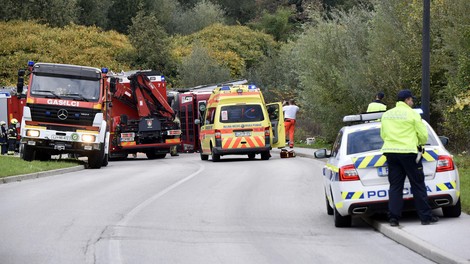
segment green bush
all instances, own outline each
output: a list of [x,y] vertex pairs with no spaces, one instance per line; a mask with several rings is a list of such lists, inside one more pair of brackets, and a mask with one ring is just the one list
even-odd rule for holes
[[12,21],[10,22],[0,22],[0,38],[2,42],[0,50],[0,86],[15,86],[17,78],[18,69],[26,67],[29,60],[40,62],[62,63],[89,66],[100,68],[105,67],[115,71],[128,70],[131,56],[135,51],[126,36],[117,33],[113,31],[103,31],[96,27],[88,27],[73,25],[67,26],[63,28],[52,28],[45,25],[29,22]]

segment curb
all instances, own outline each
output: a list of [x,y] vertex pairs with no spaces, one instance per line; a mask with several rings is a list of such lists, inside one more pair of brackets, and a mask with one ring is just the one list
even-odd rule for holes
[[372,220],[369,218],[361,218],[368,224],[385,236],[410,249],[419,254],[437,263],[445,263],[452,264],[469,263],[468,260],[462,258],[449,253],[423,240],[418,238],[407,232],[400,227],[392,227],[387,224],[389,223],[384,223],[377,221]]
[[32,179],[45,177],[73,172],[77,171],[82,170],[84,169],[84,165],[79,165],[72,167],[66,168],[39,172],[21,175],[5,177],[0,179],[0,184],[4,184],[8,183],[15,182]]

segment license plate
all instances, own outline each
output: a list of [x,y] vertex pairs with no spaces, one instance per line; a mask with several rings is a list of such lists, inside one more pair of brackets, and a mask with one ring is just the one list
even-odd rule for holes
[[134,141],[135,133],[122,133],[121,136],[121,142],[130,142]]
[[235,134],[236,137],[240,137],[251,136],[251,131],[236,131]]
[[51,135],[51,137],[50,138],[54,140],[57,140],[70,141],[70,137],[66,136],[58,135]]
[[377,168],[378,174],[378,176],[383,177],[387,177],[388,175],[388,167],[379,167]]

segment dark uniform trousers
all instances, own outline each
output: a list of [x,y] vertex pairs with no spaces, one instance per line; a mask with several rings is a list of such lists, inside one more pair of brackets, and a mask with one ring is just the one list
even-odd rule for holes
[[407,175],[411,185],[411,191],[413,195],[415,207],[421,221],[425,221],[432,218],[431,208],[428,202],[427,195],[427,191],[424,179],[424,175],[422,162],[420,161],[416,163],[417,154],[411,153],[385,153],[388,165],[388,179],[390,184],[389,197],[389,217],[391,218],[400,219],[403,206],[403,193],[404,183]]

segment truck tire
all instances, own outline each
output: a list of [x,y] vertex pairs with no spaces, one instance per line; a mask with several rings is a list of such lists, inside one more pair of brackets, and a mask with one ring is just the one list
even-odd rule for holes
[[47,151],[43,150],[36,150],[36,152],[35,159],[41,161],[47,161],[51,160],[51,153],[50,155]]
[[23,160],[28,161],[32,161],[34,157],[34,152],[33,148],[25,144],[21,144],[20,147],[20,156]]
[[146,152],[146,155],[149,160],[160,159],[161,159],[165,158],[166,154],[167,153],[157,153],[153,151],[149,151],[151,152]]
[[108,165],[109,161],[109,155],[107,154],[105,154],[103,159],[102,166],[105,167]]
[[88,164],[89,168],[95,169],[99,169],[102,167],[104,156],[104,148],[102,144],[100,150],[92,151],[88,156]]

